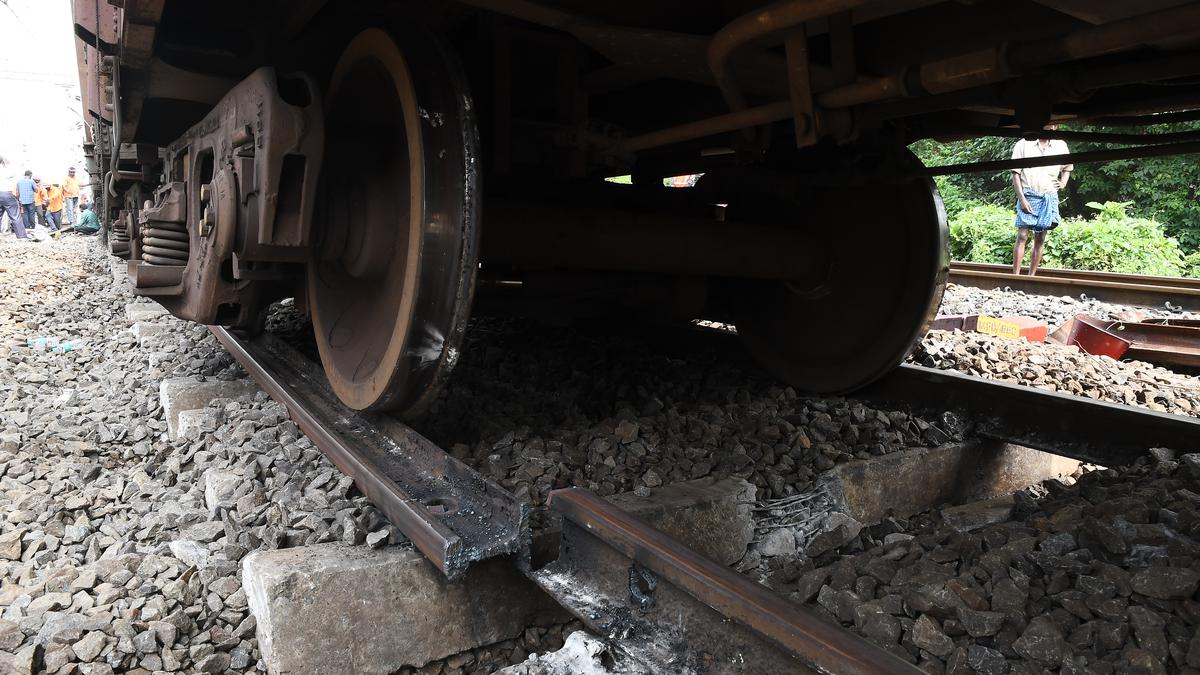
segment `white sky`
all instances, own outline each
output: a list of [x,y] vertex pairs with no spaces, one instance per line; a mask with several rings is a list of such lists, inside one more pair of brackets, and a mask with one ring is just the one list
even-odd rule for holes
[[67,167],[75,165],[82,184],[87,181],[82,150],[83,133],[71,11],[71,0],[0,0],[0,154],[9,158],[12,163],[8,168],[18,175],[28,168],[45,181],[65,177]]

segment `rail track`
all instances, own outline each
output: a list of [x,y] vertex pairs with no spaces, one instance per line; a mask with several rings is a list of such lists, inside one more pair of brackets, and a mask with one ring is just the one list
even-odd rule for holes
[[411,428],[383,417],[355,414],[334,401],[319,370],[270,334],[248,341],[221,327],[212,327],[212,333],[274,400],[286,406],[293,420],[313,441],[449,579],[459,577],[471,562],[508,555],[536,582],[595,631],[638,640],[638,651],[657,661],[674,661],[686,670],[701,665],[693,659],[715,660],[740,672],[768,672],[913,673],[921,672],[884,650],[775,595],[749,579],[712,562],[584,489],[570,488],[551,493],[549,507],[563,517],[558,558],[535,571],[530,562],[531,537],[527,508],[506,491],[439,449]]
[[1172,307],[1192,312],[1200,312],[1200,279],[1195,279],[1050,268],[1039,268],[1037,276],[1030,276],[1026,273],[1013,276],[1010,266],[969,262],[952,262],[949,281],[960,285],[988,289],[1008,287],[1015,290],[1038,295],[1077,296],[1081,293],[1096,299],[1116,304],[1163,308],[1168,302]]
[[[287,407],[293,420],[448,578],[457,578],[475,561],[505,556],[592,630],[615,640],[636,659],[678,667],[681,672],[712,670],[756,673],[801,671],[851,673],[918,672],[910,664],[724,566],[715,563],[586,490],[571,487],[550,493],[549,509],[561,517],[561,525],[533,534],[527,505],[391,417],[350,412],[331,395],[320,368],[268,333],[250,341],[216,326],[211,331],[271,397]],[[915,366],[904,366],[860,395],[865,399],[926,412],[956,410],[973,418],[980,436],[1111,466],[1129,463],[1156,446],[1194,447],[1200,439],[1200,420],[974,378]]]

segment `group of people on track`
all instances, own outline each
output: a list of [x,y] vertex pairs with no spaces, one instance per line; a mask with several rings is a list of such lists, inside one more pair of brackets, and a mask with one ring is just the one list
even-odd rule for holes
[[12,231],[18,240],[37,240],[31,232],[42,226],[52,232],[70,231],[81,234],[94,234],[100,230],[99,221],[87,203],[80,204],[81,191],[74,167],[69,167],[64,178],[60,180],[44,181],[27,169],[21,177],[10,176],[8,169],[10,162],[0,155],[0,231]]

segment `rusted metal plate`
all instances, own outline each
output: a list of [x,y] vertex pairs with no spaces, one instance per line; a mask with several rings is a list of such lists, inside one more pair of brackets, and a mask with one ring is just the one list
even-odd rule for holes
[[594,630],[619,641],[622,648],[636,658],[672,672],[767,673],[802,672],[857,673],[916,673],[915,667],[745,577],[702,556],[586,490],[568,488],[551,493],[550,506],[564,517],[560,559],[533,573],[532,578]]
[[938,315],[931,323],[929,330],[940,330],[945,331],[964,330],[965,315]]
[[1140,323],[1112,322],[1108,328],[1110,332],[1132,343],[1124,357],[1165,365],[1192,367],[1200,367],[1200,327],[1184,325],[1144,322]]
[[1195,328],[1200,328],[1200,320],[1188,319],[1148,319],[1140,323],[1147,324],[1167,325],[1178,326],[1183,326]]
[[214,335],[272,398],[286,406],[294,422],[339,469],[353,478],[359,489],[451,580],[460,577],[472,562],[509,554],[527,560],[530,538],[528,506],[499,486],[453,458],[407,426],[392,423],[389,435],[381,434],[375,421],[366,419],[343,407],[324,385],[324,377],[310,362],[267,333],[252,341],[239,338],[222,327],[210,327]]
[[106,0],[75,0],[72,4],[75,29],[77,36],[90,44],[95,44],[95,36],[99,37],[101,50],[112,54],[118,42],[119,36],[120,9]]
[[1125,358],[1168,366],[1180,366],[1190,368],[1200,368],[1200,348],[1194,347],[1183,348],[1141,343],[1135,343],[1125,354]]

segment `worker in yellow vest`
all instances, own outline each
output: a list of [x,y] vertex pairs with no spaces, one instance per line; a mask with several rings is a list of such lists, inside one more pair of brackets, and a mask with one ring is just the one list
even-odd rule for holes
[[69,167],[67,176],[63,179],[62,186],[61,185],[64,198],[64,215],[66,224],[73,225],[76,221],[76,212],[79,204],[80,188],[79,184],[75,176],[75,167]]
[[59,183],[55,182],[47,189],[47,218],[50,231],[57,231],[62,221],[62,214],[65,199],[63,193],[62,187]]

